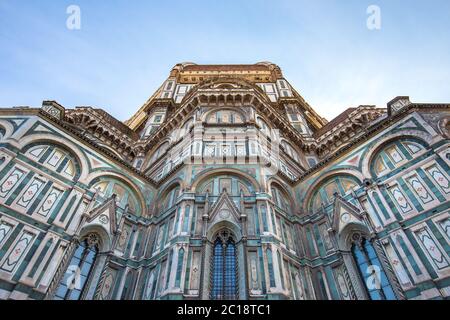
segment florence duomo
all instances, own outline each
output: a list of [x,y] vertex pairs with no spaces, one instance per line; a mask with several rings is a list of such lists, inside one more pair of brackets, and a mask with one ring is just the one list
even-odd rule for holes
[[395,97],[383,107],[364,105],[347,109],[329,122],[302,97],[302,88],[294,88],[277,65],[268,61],[252,64],[206,65],[181,62],[168,71],[168,77],[128,121],[119,121],[103,109],[87,106],[68,108],[55,101],[44,101],[40,107],[13,107],[0,109],[0,300],[415,300],[446,299],[450,298],[450,103],[417,103],[406,96]]

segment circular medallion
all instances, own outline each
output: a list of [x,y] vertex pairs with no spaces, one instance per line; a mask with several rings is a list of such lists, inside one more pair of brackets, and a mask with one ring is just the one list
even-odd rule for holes
[[218,215],[223,219],[228,219],[230,216],[230,212],[227,210],[221,210],[220,214]]
[[342,213],[341,220],[342,222],[346,223],[350,221],[350,217],[351,218],[349,213],[344,213],[343,215]]
[[100,223],[105,224],[107,224],[109,222],[109,218],[105,215],[101,215],[99,218]]

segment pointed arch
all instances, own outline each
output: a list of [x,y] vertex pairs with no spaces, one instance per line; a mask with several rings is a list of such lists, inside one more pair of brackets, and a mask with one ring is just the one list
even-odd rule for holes
[[290,214],[294,213],[294,209],[295,203],[293,198],[291,194],[288,190],[284,183],[282,183],[279,179],[271,178],[268,183],[269,192],[271,193],[273,203],[285,211]]
[[178,198],[181,194],[183,190],[182,184],[179,179],[175,179],[166,185],[159,193],[157,197],[159,200],[155,205],[155,212],[159,215],[175,205]]
[[[136,207],[133,213],[139,216],[145,216],[147,213],[147,206],[145,200],[139,187],[132,181],[126,177],[113,172],[97,172],[89,177],[90,179],[87,184],[90,189],[94,189],[95,186],[98,186],[99,183],[103,181],[106,183],[111,182],[116,182],[120,185],[125,188],[125,192],[130,194],[136,198]],[[111,196],[113,192],[118,196],[117,192],[114,192],[114,186],[110,191],[111,194],[107,194],[103,192],[106,197]],[[130,210],[133,209],[129,207]]]
[[[364,178],[360,172],[352,169],[339,169],[330,171],[319,177],[309,186],[307,191],[303,199],[303,203],[302,208],[304,213],[309,212],[313,198],[317,193],[319,189],[323,187],[327,183],[333,179],[345,178],[350,180],[354,182],[355,186],[361,185],[364,179]],[[347,193],[338,192],[343,195]],[[344,186],[340,186],[346,191],[345,190]],[[343,190],[340,188],[341,192]]]
[[232,232],[227,229],[222,229],[218,232],[217,232],[214,238],[211,262],[212,272],[210,282],[210,298],[213,300],[235,300],[239,297],[238,284],[238,263],[236,241]]

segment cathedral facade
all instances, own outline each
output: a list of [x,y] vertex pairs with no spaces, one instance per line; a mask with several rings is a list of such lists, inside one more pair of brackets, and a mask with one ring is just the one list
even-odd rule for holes
[[200,65],[185,63],[176,65],[159,89],[127,122],[121,122],[102,110],[90,107],[66,108],[54,101],[44,101],[41,108],[17,107],[0,109],[0,299],[25,300],[237,300],[372,300],[449,299],[450,292],[450,104],[414,103],[407,97],[397,97],[382,108],[363,106],[348,109],[330,122],[319,116],[284,77],[279,67],[264,61],[253,65]]

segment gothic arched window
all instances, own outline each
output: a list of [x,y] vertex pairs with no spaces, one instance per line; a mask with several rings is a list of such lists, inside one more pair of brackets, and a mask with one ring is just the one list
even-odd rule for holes
[[216,241],[214,243],[212,263],[211,290],[210,298],[214,300],[233,300],[238,299],[238,295],[237,274],[238,272],[236,254],[237,251],[235,242],[228,231],[222,231],[217,237]]
[[165,210],[171,208],[175,205],[177,199],[180,194],[180,189],[179,185],[177,185],[171,189],[166,195],[163,201],[163,210]]
[[55,300],[80,300],[85,291],[87,282],[92,270],[99,250],[98,247],[98,239],[96,235],[91,234],[89,237],[79,244],[62,279],[61,280],[55,294]]
[[353,242],[351,251],[354,258],[363,283],[371,300],[397,300],[396,296],[384,270],[376,251],[371,241],[364,238],[358,234],[354,234],[352,238]]
[[278,186],[273,184],[271,187],[271,193],[272,199],[274,203],[278,207],[287,212],[290,212],[291,205],[290,202],[283,191]]

